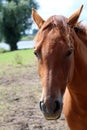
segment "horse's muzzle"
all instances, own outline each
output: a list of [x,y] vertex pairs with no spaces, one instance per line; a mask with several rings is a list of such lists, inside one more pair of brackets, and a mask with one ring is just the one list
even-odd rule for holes
[[42,101],[40,101],[40,108],[44,115],[47,120],[54,120],[58,119],[61,115],[62,107],[63,106],[62,103],[60,103],[57,99],[56,101],[48,100],[46,102]]

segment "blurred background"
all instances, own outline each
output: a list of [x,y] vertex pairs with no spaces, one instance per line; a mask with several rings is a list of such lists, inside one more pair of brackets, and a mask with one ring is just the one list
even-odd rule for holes
[[48,0],[49,1],[37,0],[0,0],[0,39],[1,45],[0,43],[0,48],[8,50],[13,50],[22,49],[31,48],[35,45],[34,44],[32,41],[35,34],[37,33],[38,29],[36,25],[34,24],[32,19],[31,12],[32,7],[39,11],[38,12],[45,20],[52,15],[63,15],[67,17],[69,17],[72,13],[78,9],[79,9],[82,4],[84,5],[84,8],[81,15],[80,19],[85,25],[87,22],[87,1],[85,0],[81,0],[77,1],[73,0],[65,0],[67,1],[60,0],[56,0],[52,1]]

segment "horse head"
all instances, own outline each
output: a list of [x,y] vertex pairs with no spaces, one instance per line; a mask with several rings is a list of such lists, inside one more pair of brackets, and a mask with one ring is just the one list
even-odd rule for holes
[[71,81],[73,76],[74,66],[74,40],[73,35],[74,29],[73,29],[77,22],[83,7],[82,5],[81,8],[73,14],[68,18],[58,15],[51,16],[47,21],[43,20],[43,19],[33,8],[32,12],[33,18],[39,28],[39,30],[35,38],[35,45],[34,52],[37,57],[38,61],[38,66],[39,74],[41,79],[42,85],[42,96],[40,102],[40,108],[47,120],[48,119],[58,119],[60,116],[62,111],[63,103],[63,97],[66,87]]

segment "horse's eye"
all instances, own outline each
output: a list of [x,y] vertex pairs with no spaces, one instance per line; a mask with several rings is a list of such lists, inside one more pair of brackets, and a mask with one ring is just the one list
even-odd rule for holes
[[34,53],[37,58],[38,56],[38,54],[35,50]]
[[68,57],[72,54],[73,48],[71,48],[67,51],[66,56],[67,57]]

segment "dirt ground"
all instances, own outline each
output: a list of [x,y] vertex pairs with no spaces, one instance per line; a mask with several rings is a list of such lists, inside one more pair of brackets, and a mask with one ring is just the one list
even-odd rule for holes
[[31,65],[14,65],[16,66],[10,65],[6,66],[0,73],[0,130],[68,130],[68,128],[65,120],[63,114],[62,115],[60,119],[55,121],[47,121],[44,117],[39,108],[39,102],[41,95],[41,91],[40,80],[37,73],[37,68],[35,64]]

